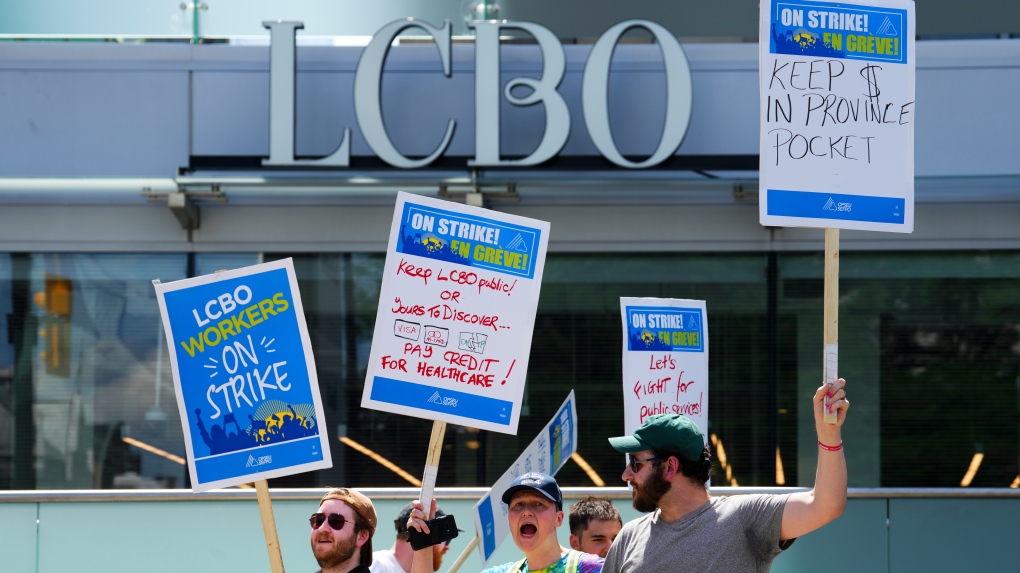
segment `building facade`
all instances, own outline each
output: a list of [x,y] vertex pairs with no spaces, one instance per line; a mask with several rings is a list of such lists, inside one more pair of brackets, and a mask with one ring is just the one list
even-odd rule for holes
[[[550,221],[552,228],[519,434],[511,436],[457,427],[448,432],[438,484],[483,487],[501,475],[572,388],[577,392],[581,455],[605,484],[617,485],[623,462],[604,440],[623,431],[619,296],[705,299],[711,335],[709,429],[718,462],[716,484],[738,486],[812,485],[816,447],[809,399],[822,376],[822,230],[761,227],[757,217],[758,68],[756,43],[684,43],[684,76],[665,42],[652,40],[653,21],[641,21],[602,63],[591,57],[599,43],[562,43],[535,23],[485,33],[489,39],[513,32],[504,42],[449,38],[449,29],[395,23],[379,29],[374,45],[338,46],[296,36],[209,42],[0,42],[0,330],[8,335],[0,344],[0,489],[188,488],[181,426],[152,280],[170,281],[286,257],[296,261],[334,456],[332,469],[274,480],[273,486],[409,485],[363,449],[417,474],[425,459],[430,422],[362,409],[360,403],[395,192],[401,189]],[[1020,483],[1020,170],[1015,139],[1020,123],[1013,101],[1020,90],[1020,41],[1006,38],[917,42],[915,230],[911,235],[842,232],[840,311],[841,365],[854,405],[845,433],[851,487],[1018,487]],[[596,486],[590,474],[571,462],[559,475],[566,486]],[[597,132],[584,100],[601,97],[607,132]],[[683,140],[673,153],[665,142],[675,136]],[[586,84],[603,69],[606,83]]]

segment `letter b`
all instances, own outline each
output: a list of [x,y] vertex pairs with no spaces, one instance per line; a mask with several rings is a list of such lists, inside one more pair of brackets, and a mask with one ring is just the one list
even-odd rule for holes
[[224,313],[230,313],[236,308],[236,304],[233,299],[230,293],[224,293],[217,298]]
[[[468,25],[476,30],[475,55],[475,137],[476,157],[468,161],[468,166],[528,166],[540,164],[556,155],[566,143],[570,129],[570,112],[562,96],[556,91],[564,76],[566,66],[563,46],[551,31],[541,25],[524,22],[505,22],[499,23],[477,22]],[[540,144],[530,155],[518,160],[501,159],[500,140],[500,104],[503,98],[513,105],[521,107],[542,103],[545,107],[546,124]],[[521,76],[509,80],[501,92],[500,44],[499,33],[504,28],[522,29],[536,39],[544,61],[543,72],[540,79]],[[520,85],[531,90],[527,96],[517,97],[511,91]]]

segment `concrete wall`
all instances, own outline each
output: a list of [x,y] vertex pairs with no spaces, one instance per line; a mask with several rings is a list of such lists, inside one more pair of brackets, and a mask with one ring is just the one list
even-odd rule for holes
[[[173,176],[195,156],[233,156],[252,159],[268,154],[268,47],[230,45],[0,43],[0,251],[259,251],[378,252],[384,249],[395,189],[435,194],[442,177],[468,177],[467,171],[373,169],[330,171],[323,178],[359,177],[387,182],[387,189],[344,184],[346,191],[321,193],[288,187],[226,190],[227,204],[201,203],[201,227],[191,232],[183,230],[163,203],[150,203],[141,194],[142,183],[127,192],[52,192],[17,185],[37,178],[77,178],[87,186],[102,187],[97,178],[158,178],[176,189]],[[916,231],[911,234],[844,232],[843,249],[1007,249],[1020,247],[1020,172],[1014,155],[1020,124],[1012,99],[1020,90],[1020,40],[917,42]],[[688,171],[561,171],[541,166],[533,169],[485,173],[486,181],[516,180],[520,203],[492,204],[493,208],[553,222],[550,251],[793,250],[819,248],[822,234],[815,229],[763,229],[758,223],[754,171],[714,173],[716,180]],[[455,44],[452,78],[442,77],[433,45],[395,47],[385,70],[383,105],[396,146],[406,153],[431,149],[450,116],[459,122],[448,154],[464,158],[474,155],[473,47]],[[756,156],[758,147],[757,54],[754,44],[688,44],[694,86],[692,123],[678,156]],[[360,48],[298,47],[297,149],[303,154],[328,154],[339,142],[342,128],[352,128],[354,157],[372,157],[354,119],[352,85]],[[643,152],[658,139],[647,131],[661,113],[661,58],[655,45],[621,45],[613,65],[613,104],[613,131],[624,152]],[[597,158],[580,115],[579,90],[588,46],[567,45],[567,73],[560,90],[572,110],[572,131],[563,156]],[[543,106],[515,109],[504,103],[504,150],[527,153],[544,127]],[[536,46],[509,45],[502,47],[504,76],[534,75],[542,69]],[[748,182],[748,196],[734,195],[732,180]]]
[[[501,6],[500,18],[541,23],[562,37],[594,37],[616,22],[632,18],[645,18],[658,21],[679,36],[757,38],[758,1],[754,0],[717,0],[713,2],[664,2],[660,0],[634,0],[627,2],[611,0],[488,0]],[[369,35],[385,23],[407,17],[423,18],[437,24],[448,18],[454,22],[456,34],[466,32],[463,19],[467,6],[475,0],[389,0],[385,2],[364,2],[356,0],[294,0],[284,3],[267,0],[205,0],[206,10],[199,11],[199,27],[203,36],[216,36],[261,33],[260,21],[272,19],[303,19],[311,35]],[[98,0],[86,3],[74,0],[35,0],[31,2],[7,2],[0,11],[0,33],[23,34],[190,34],[192,30],[191,11],[181,11],[178,2],[138,2],[134,0]],[[1020,32],[1020,5],[996,0],[971,0],[965,7],[952,0],[924,0],[917,7],[917,30],[922,36],[945,34],[990,34]]]
[[[152,573],[191,571],[270,571],[255,492],[228,497],[174,491],[169,500],[99,501],[72,501],[55,496],[47,501],[19,501],[16,494],[0,492],[0,570],[21,573],[54,573],[71,569],[85,573],[104,573],[142,569]],[[1009,490],[995,492],[996,498],[964,498],[974,492],[960,490],[957,497],[905,498],[893,490],[852,492],[846,511],[839,520],[796,541],[792,547],[774,561],[772,571],[779,573],[826,571],[830,573],[907,573],[917,571],[1011,571],[1020,557],[1020,518],[1020,496]],[[284,563],[289,572],[313,571],[317,567],[309,549],[307,517],[315,511],[321,492],[273,490],[273,507]],[[444,498],[441,492],[438,499],[444,510],[455,515],[464,534],[455,539],[440,571],[444,573],[472,539],[472,508],[478,497]],[[389,548],[394,538],[388,524],[416,492],[376,494],[364,489],[374,499],[381,524],[373,540],[375,550]],[[638,516],[621,487],[607,489],[626,522]],[[520,558],[510,538],[501,545],[491,562],[498,564]],[[483,567],[475,552],[460,570],[466,573],[476,573]],[[569,547],[567,523],[559,531],[560,543]],[[566,505],[581,496],[567,489]],[[720,487],[728,495],[736,490]],[[47,492],[34,492],[38,498]]]
[[[171,177],[194,156],[268,156],[269,134],[268,48],[232,45],[32,43],[0,43],[0,177]],[[916,178],[1017,176],[1015,133],[1020,132],[1020,116],[1014,108],[1014,94],[1020,93],[1020,40],[917,42]],[[393,48],[384,73],[382,104],[393,144],[405,154],[430,152],[441,138],[448,117],[458,122],[447,156],[474,156],[474,46],[455,45],[451,78],[444,77],[433,45],[413,45]],[[758,151],[758,65],[756,44],[688,44],[685,49],[693,72],[694,96],[691,126],[677,155],[756,155]],[[344,126],[352,128],[352,156],[372,156],[354,118],[353,79],[361,48],[298,47],[297,154],[326,155],[339,145]],[[622,45],[616,50],[610,84],[610,117],[621,154],[649,154],[658,141],[665,101],[661,54],[655,45]],[[571,111],[571,134],[560,156],[599,156],[587,134],[581,112],[580,86],[589,46],[566,45],[567,70],[559,90]],[[502,104],[503,154],[530,154],[543,132],[545,117],[542,105],[519,108]],[[501,49],[503,80],[542,73],[541,55],[535,45],[507,45]],[[638,172],[616,169],[624,177]]]

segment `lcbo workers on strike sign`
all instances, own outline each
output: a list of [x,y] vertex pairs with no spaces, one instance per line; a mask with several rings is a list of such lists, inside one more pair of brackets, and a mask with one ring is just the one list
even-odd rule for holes
[[906,0],[858,1],[851,3],[765,0],[761,3],[760,36],[761,125],[760,138],[760,221],[762,225],[822,227],[880,231],[913,232],[915,51],[914,2]]
[[168,343],[176,392],[183,426],[193,491],[202,491],[313,470],[332,467],[313,357],[291,258],[279,261],[155,286]]
[[397,199],[386,260],[362,406],[402,414],[512,434],[516,434],[549,232],[548,223],[473,207],[400,193]]

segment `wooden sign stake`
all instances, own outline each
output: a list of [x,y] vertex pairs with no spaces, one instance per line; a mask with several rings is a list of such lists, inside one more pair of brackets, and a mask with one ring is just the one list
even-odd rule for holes
[[424,511],[428,514],[433,496],[438,470],[438,466],[442,450],[443,442],[447,423],[443,421],[434,421],[422,483],[420,498]]
[[267,483],[265,479],[254,482],[256,491],[271,568],[272,573],[284,573],[284,569],[280,547]]
[[[823,313],[824,327],[824,382],[833,384],[838,378],[838,316],[839,288],[838,284],[839,270],[839,229],[833,228],[825,228],[824,281],[824,309]],[[828,412],[829,401],[826,397],[823,401],[823,419],[826,424],[837,424],[837,414]]]
[[456,573],[466,560],[471,553],[471,552],[475,550],[478,544],[478,538],[476,534],[471,540],[468,545],[453,563],[446,573]]

